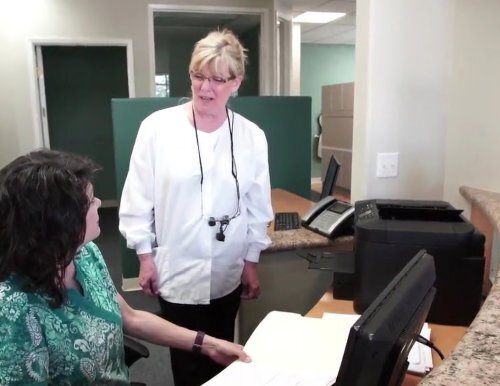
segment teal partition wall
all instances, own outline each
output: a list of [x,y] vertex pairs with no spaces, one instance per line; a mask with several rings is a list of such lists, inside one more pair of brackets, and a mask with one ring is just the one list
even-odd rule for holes
[[[237,97],[230,100],[230,107],[242,115],[254,122],[262,128],[266,134],[269,152],[269,163],[272,188],[281,188],[308,198],[310,194],[311,166],[310,133],[311,107],[311,97]],[[116,185],[119,197],[127,174],[130,157],[138,129],[142,120],[154,111],[167,107],[173,106],[183,102],[180,98],[135,98],[133,99],[112,99],[112,109],[116,179]],[[123,272],[124,278],[136,277],[138,272],[138,263],[134,251],[127,249],[123,239],[121,245]]]
[[231,100],[230,105],[233,109],[258,125],[264,130],[268,143],[269,163],[272,188],[281,188],[297,194],[306,198],[310,197],[311,176],[310,172],[311,162],[310,137],[309,133],[311,112],[311,97],[239,97]]

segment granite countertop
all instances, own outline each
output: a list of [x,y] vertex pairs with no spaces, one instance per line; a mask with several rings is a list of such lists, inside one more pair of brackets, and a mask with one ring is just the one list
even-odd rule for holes
[[462,186],[459,190],[461,195],[472,203],[477,205],[482,208],[496,230],[500,233],[500,193],[486,191],[478,189]]
[[302,227],[301,228],[292,230],[278,231],[271,232],[269,233],[272,243],[270,247],[263,252],[268,253],[302,249],[308,249],[332,247],[337,247],[345,244],[347,247],[352,249],[352,236],[343,236],[333,239],[333,240]]
[[[419,385],[439,386],[450,385],[459,385],[464,386],[471,385],[500,385],[500,288],[499,273],[497,272],[496,280],[479,312],[462,339],[450,355],[437,367],[428,374]],[[500,193],[491,192],[467,187],[461,187],[460,192],[463,197],[482,208],[496,230],[500,233]]]

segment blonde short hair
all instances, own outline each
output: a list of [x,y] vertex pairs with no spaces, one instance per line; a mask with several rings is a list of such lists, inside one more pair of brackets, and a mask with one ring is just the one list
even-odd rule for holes
[[226,30],[210,32],[208,35],[197,42],[194,47],[188,71],[195,72],[199,71],[209,64],[213,62],[216,72],[220,73],[222,64],[227,66],[231,76],[244,78],[247,59],[246,49],[242,45],[238,39],[231,31]]

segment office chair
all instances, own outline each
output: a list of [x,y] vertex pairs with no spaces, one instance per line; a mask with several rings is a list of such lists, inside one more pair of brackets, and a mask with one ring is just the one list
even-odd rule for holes
[[332,154],[329,162],[325,177],[323,182],[322,191],[320,197],[322,199],[330,195],[332,195],[335,187],[337,178],[340,170],[341,165]]
[[[133,364],[138,360],[142,358],[149,358],[149,352],[148,348],[141,343],[133,339],[126,335],[122,338],[124,339],[125,363],[129,368]],[[136,382],[132,382],[130,386],[145,386],[145,384]]]

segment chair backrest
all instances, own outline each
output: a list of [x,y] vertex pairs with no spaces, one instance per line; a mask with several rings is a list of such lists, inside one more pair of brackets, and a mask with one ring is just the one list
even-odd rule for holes
[[320,199],[321,199],[332,194],[334,190],[339,171],[341,166],[334,156],[332,155],[330,159],[329,163],[324,180],[321,194]]
[[124,340],[125,362],[128,368],[129,367],[138,360],[142,358],[149,358],[149,351],[147,347],[141,343],[124,334],[123,338]]

